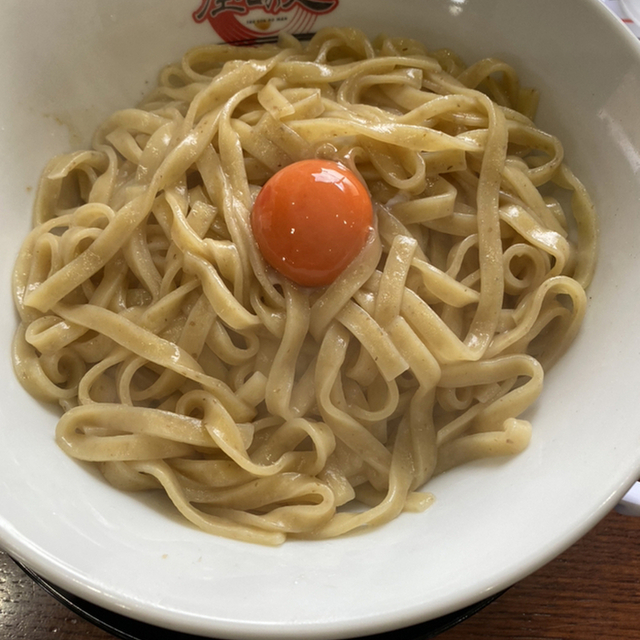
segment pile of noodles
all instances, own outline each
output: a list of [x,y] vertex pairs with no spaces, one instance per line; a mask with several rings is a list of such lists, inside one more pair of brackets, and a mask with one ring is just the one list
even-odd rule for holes
[[[127,491],[163,489],[183,516],[206,532],[275,545],[287,537],[324,538],[388,521],[404,511],[424,509],[433,497],[418,490],[434,475],[476,458],[520,453],[530,441],[531,425],[519,417],[541,392],[544,371],[573,340],[585,312],[585,292],[594,268],[596,233],[593,208],[582,185],[564,164],[561,142],[533,125],[537,93],[521,87],[513,69],[492,58],[466,67],[450,51],[429,52],[408,39],[380,37],[372,42],[355,29],[326,29],[305,45],[287,36],[278,44],[246,48],[210,46],[195,49],[161,72],[158,85],[139,107],[116,112],[96,130],[91,149],[53,158],[44,171],[35,203],[34,226],[19,253],[13,281],[21,322],[14,341],[15,372],[31,395],[63,407],[55,438],[63,450],[77,459],[95,462],[111,485]],[[250,232],[250,213],[257,191],[274,172],[293,161],[318,156],[343,163],[365,182],[374,203],[375,226],[363,251],[332,286],[305,290],[267,267]]]

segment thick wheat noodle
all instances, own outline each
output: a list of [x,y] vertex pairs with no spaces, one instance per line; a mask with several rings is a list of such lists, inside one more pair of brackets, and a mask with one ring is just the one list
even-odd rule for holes
[[[279,44],[247,49],[211,45],[193,50],[161,73],[158,87],[137,107],[116,112],[97,129],[91,149],[54,158],[44,170],[35,204],[34,225],[17,258],[14,276],[15,301],[22,320],[13,342],[16,374],[31,394],[64,409],[55,436],[69,456],[97,463],[110,483],[123,490],[163,490],[184,517],[207,532],[248,541],[277,545],[290,537],[323,538],[388,521],[405,510],[423,510],[433,498],[420,490],[433,475],[474,459],[518,453],[528,445],[532,426],[520,417],[542,391],[543,370],[562,354],[579,329],[595,264],[596,222],[588,193],[564,163],[561,142],[532,123],[537,99],[505,62],[488,59],[466,68],[451,51],[429,52],[413,40],[380,37],[371,41],[355,29],[326,29],[305,45],[286,35]],[[324,289],[302,289],[266,266],[249,229],[252,201],[267,178],[284,165],[313,156],[343,162],[366,184],[374,204],[375,222],[364,250],[334,283]]]

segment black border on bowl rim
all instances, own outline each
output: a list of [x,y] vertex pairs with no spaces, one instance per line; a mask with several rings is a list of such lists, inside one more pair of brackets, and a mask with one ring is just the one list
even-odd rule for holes
[[[72,612],[106,632],[121,640],[204,640],[201,636],[166,629],[136,620],[93,604],[62,589],[45,579],[11,556],[13,562],[38,585]],[[501,596],[506,590],[488,597],[476,603],[435,619],[400,629],[367,636],[359,636],[360,640],[429,640],[438,636],[473,616]]]

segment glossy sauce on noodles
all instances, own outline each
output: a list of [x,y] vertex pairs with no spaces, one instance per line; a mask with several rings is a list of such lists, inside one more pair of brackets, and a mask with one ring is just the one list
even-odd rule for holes
[[[136,107],[116,112],[97,128],[90,148],[53,158],[45,168],[34,205],[34,224],[17,257],[12,288],[20,319],[12,355],[17,376],[32,395],[62,408],[55,439],[66,454],[96,464],[113,487],[127,491],[161,491],[185,518],[208,533],[264,544],[280,544],[289,537],[326,538],[385,523],[406,511],[425,509],[432,502],[427,483],[432,476],[481,457],[514,455],[525,449],[534,430],[525,413],[542,392],[544,372],[571,345],[586,311],[586,291],[596,263],[596,217],[586,189],[566,165],[561,141],[534,125],[537,92],[522,86],[515,71],[503,61],[488,58],[467,66],[451,51],[429,51],[423,44],[402,38],[368,38],[357,29],[324,29],[305,44],[286,36],[277,44],[241,49],[219,45],[196,48],[160,73],[157,87]],[[282,239],[298,234],[300,210],[286,199],[298,188],[313,214],[299,246]]]

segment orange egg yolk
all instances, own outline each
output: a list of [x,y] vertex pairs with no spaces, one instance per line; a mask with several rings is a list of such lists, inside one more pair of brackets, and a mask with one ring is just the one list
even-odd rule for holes
[[275,173],[261,189],[254,204],[251,219],[253,232],[261,252],[267,262],[284,276],[303,286],[315,287],[331,284],[363,248],[371,228],[373,214],[371,201],[366,188],[352,172],[339,163],[312,158],[294,163]]

